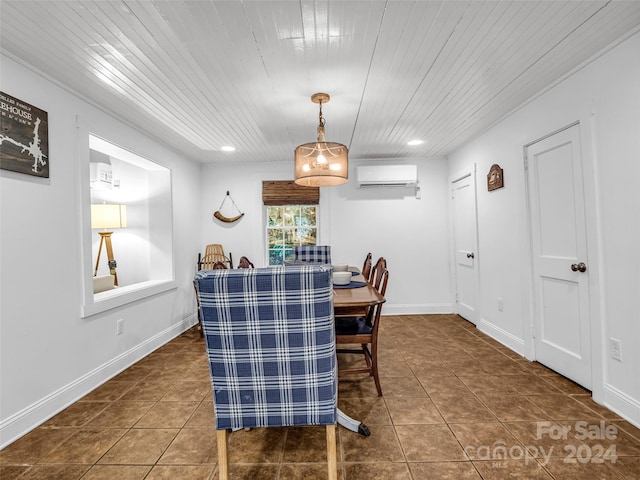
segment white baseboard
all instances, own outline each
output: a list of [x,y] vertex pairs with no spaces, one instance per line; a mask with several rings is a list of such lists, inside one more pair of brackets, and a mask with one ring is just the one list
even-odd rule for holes
[[625,419],[638,428],[640,428],[640,402],[614,387],[605,383],[603,404],[608,408]]
[[453,304],[447,303],[439,304],[435,303],[433,304],[384,304],[382,311],[382,315],[401,315],[424,314],[448,314],[452,313]]
[[0,424],[0,450],[43,423],[127,368],[190,328],[197,323],[197,316],[194,314],[175,324],[93,370],[4,420]]
[[485,319],[481,318],[477,326],[479,330],[524,357],[525,355],[525,344],[524,340],[519,338],[499,327],[489,322]]

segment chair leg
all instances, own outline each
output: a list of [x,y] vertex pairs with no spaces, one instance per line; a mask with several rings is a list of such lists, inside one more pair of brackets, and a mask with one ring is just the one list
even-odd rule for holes
[[380,384],[378,372],[377,353],[377,342],[374,338],[374,340],[371,347],[371,351],[372,373],[377,390],[378,396],[382,396],[382,392]]
[[328,480],[338,480],[337,461],[337,453],[336,430],[336,425],[334,424],[332,425],[326,425],[327,452],[328,466]]
[[217,430],[217,439],[218,461],[219,480],[229,480],[229,471],[228,448],[228,435],[227,430]]

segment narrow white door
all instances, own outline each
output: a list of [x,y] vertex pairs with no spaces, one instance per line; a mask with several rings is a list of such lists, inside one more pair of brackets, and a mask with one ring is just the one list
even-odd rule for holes
[[477,279],[476,281],[477,241],[476,205],[475,176],[471,173],[452,182],[453,217],[456,287],[456,305],[458,314],[476,325]]
[[588,286],[589,264],[587,256],[585,212],[579,125],[576,124],[526,147],[527,172],[529,192],[532,242],[534,301],[534,343],[536,360],[587,388],[591,389],[591,360]]

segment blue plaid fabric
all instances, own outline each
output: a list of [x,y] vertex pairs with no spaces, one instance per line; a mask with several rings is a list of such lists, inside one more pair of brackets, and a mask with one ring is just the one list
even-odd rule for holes
[[327,425],[336,423],[337,395],[337,371],[331,273],[330,266],[302,266],[237,269],[204,270],[196,273],[195,280],[212,381],[217,429],[303,425]]
[[331,246],[311,245],[306,246],[294,246],[293,255],[294,261],[298,261],[310,263],[327,264],[331,264]]

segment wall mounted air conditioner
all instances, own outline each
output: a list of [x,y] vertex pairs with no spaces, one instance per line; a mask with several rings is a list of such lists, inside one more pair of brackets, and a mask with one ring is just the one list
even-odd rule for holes
[[90,188],[99,190],[110,189],[113,187],[112,168],[110,164],[99,162],[92,162],[89,164],[90,168]]
[[417,165],[373,165],[371,166],[357,166],[357,181],[360,187],[383,186],[415,186],[418,180],[417,175]]

